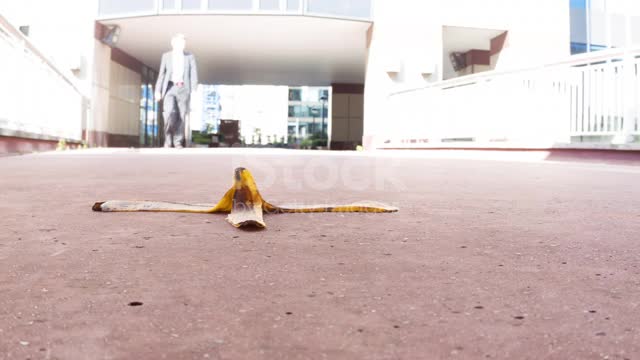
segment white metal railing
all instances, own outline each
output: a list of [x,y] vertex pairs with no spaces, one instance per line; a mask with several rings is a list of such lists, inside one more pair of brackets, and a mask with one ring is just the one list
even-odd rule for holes
[[0,68],[0,98],[2,102],[0,106],[0,135],[10,136],[31,137],[41,139],[61,139],[80,141],[82,137],[83,106],[84,98],[69,78],[61,72],[29,43],[27,39],[0,16],[0,57],[2,61]]
[[500,146],[504,144],[528,147],[544,147],[575,142],[587,142],[603,144],[636,142],[640,133],[640,49],[627,51],[615,50],[574,57],[567,61],[528,69],[503,72],[489,72],[466,76],[431,84],[425,87],[396,91],[389,96],[388,116],[398,120],[389,123],[376,138],[376,148],[459,146],[476,144]]

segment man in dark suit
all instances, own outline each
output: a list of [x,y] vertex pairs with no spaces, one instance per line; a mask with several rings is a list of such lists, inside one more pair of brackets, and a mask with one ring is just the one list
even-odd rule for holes
[[190,94],[196,91],[198,84],[197,69],[195,57],[192,53],[185,51],[185,39],[183,34],[177,34],[171,39],[172,50],[163,54],[159,73],[156,85],[156,90],[155,97],[157,102],[163,99],[163,116],[165,123],[165,147],[171,147],[182,148],[185,134],[185,121],[189,108]]

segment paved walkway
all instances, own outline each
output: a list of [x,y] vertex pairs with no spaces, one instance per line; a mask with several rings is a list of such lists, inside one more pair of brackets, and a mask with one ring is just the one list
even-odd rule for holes
[[[640,359],[640,166],[632,160],[611,164],[542,161],[546,154],[462,153],[336,153],[251,150],[120,151],[100,150],[0,158],[0,359],[434,359],[438,358],[545,359]],[[240,231],[224,222],[224,215],[93,213],[90,208],[94,201],[110,199],[142,199],[215,203],[229,187],[234,166],[251,168],[265,198],[276,203],[348,202],[356,200],[378,200],[401,207],[396,214],[303,214],[266,216],[266,231]]]

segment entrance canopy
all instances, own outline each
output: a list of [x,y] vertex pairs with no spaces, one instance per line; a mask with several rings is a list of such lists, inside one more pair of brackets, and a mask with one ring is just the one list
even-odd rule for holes
[[162,52],[170,50],[170,39],[176,33],[183,33],[187,40],[187,50],[193,52],[197,58],[201,83],[216,84],[299,85],[311,85],[322,86],[334,83],[364,83],[366,56],[366,34],[372,22],[361,20],[298,15],[224,14],[179,14],[169,15],[159,15],[102,19],[101,23],[108,26],[116,25],[121,29],[116,46],[149,66],[158,69]]

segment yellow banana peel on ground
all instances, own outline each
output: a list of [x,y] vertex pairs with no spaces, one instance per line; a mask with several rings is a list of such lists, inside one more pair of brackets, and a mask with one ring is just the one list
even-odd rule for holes
[[263,199],[250,172],[244,168],[235,169],[233,186],[228,190],[220,201],[215,206],[200,204],[188,204],[168,202],[148,201],[131,201],[113,200],[95,203],[92,208],[94,211],[105,212],[171,212],[194,213],[229,213],[227,221],[237,228],[252,226],[262,228],[266,227],[263,217],[263,213],[273,214],[284,213],[354,212],[375,213],[397,212],[398,208],[378,203],[369,202],[355,203],[346,205],[282,206],[273,205]]

